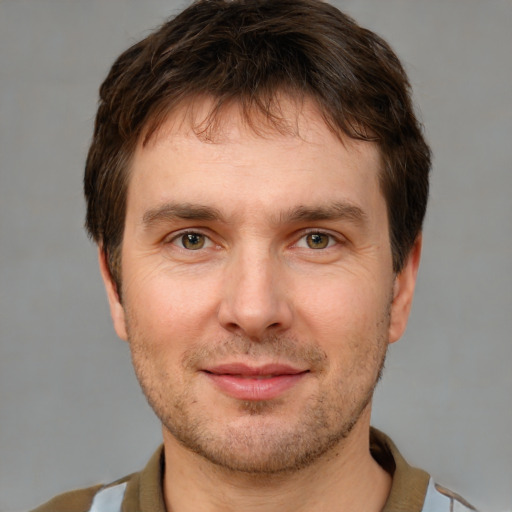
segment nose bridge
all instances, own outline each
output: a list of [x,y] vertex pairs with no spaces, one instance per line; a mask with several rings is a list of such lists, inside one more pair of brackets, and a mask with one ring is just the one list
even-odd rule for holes
[[260,338],[270,330],[275,331],[286,329],[291,321],[291,311],[283,281],[283,277],[278,256],[266,244],[258,240],[236,249],[226,269],[222,301],[219,311],[219,320],[226,329],[254,338]]

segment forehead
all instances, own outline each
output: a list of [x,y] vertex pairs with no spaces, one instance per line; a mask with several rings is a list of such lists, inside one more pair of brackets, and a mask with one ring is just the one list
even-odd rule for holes
[[379,196],[378,177],[381,165],[378,147],[374,143],[356,140],[334,133],[327,125],[315,103],[309,100],[300,101],[283,95],[274,106],[275,117],[269,118],[257,110],[246,112],[236,103],[225,105],[219,110],[214,110],[214,103],[206,98],[187,102],[170,114],[151,135],[138,144],[132,163],[131,176],[128,192],[128,203],[133,204],[135,198],[148,201],[174,200],[174,196],[201,202],[210,201],[217,193],[217,200],[226,199],[223,208],[234,206],[242,200],[246,204],[252,203],[257,208],[274,204],[296,206],[308,206],[307,202],[338,201],[349,193],[360,202],[376,200]]
[[296,95],[277,91],[270,99],[260,98],[253,100],[226,100],[205,95],[191,95],[169,109],[158,108],[159,114],[149,121],[143,130],[138,142],[139,150],[163,139],[169,140],[178,135],[195,135],[199,140],[209,143],[228,143],[230,135],[251,135],[262,139],[295,138],[313,141],[308,135],[315,131],[330,132],[329,140],[355,145],[356,140],[343,133],[341,129],[336,129],[333,120],[326,121],[318,104],[313,98],[303,95]]

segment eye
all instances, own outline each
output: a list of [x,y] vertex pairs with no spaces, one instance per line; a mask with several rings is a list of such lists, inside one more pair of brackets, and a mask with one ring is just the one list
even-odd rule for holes
[[213,245],[212,241],[205,235],[201,233],[195,232],[188,232],[182,233],[170,241],[170,242],[184,249],[192,251],[199,250]]
[[335,244],[337,242],[333,236],[323,232],[310,232],[301,238],[297,243],[297,247],[307,248],[317,250],[321,249],[325,249]]

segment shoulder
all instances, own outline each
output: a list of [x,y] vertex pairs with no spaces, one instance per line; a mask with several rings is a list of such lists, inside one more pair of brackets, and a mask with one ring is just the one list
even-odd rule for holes
[[381,466],[392,475],[393,479],[389,497],[383,512],[395,512],[399,511],[410,512],[471,512],[476,510],[470,504],[457,494],[435,483],[428,473],[420,469],[410,466],[405,460],[389,437],[376,429],[372,428],[370,432],[370,446],[372,455]]
[[[56,496],[47,502],[32,510],[31,512],[87,512],[97,510],[108,510],[112,508],[107,505],[113,505],[116,501],[120,505],[128,482],[135,474],[133,474],[107,485],[97,485],[83,489],[79,489],[64,493]],[[108,507],[99,506],[101,501]]]
[[459,495],[436,483],[431,479],[428,487],[422,512],[443,512],[441,511],[451,512],[455,511],[460,512],[474,512],[476,509],[463,498]]
[[[135,512],[145,508],[154,512],[165,512],[165,507],[161,485],[163,475],[164,463],[163,444],[155,452],[142,471],[130,474],[107,485],[98,485],[65,493],[57,496],[30,512],[113,512],[128,511]],[[141,503],[147,504],[142,508]]]
[[90,508],[95,495],[102,487],[100,484],[89,488],[76,490],[59,495],[53,498],[47,502],[41,505],[31,512],[87,512]]

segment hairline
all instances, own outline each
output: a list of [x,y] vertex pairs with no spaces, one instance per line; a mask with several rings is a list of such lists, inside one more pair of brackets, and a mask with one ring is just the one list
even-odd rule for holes
[[[284,134],[301,138],[298,128],[298,123],[294,124],[295,130],[290,130],[286,116],[269,117],[266,112],[253,105],[249,108],[244,108],[243,98],[234,96],[224,101],[221,96],[198,91],[192,92],[176,101],[162,101],[155,106],[160,108],[160,115],[149,116],[138,130],[138,134],[131,139],[127,138],[125,148],[129,153],[123,172],[124,192],[125,199],[123,220],[119,243],[111,248],[112,254],[105,247],[103,240],[99,240],[98,244],[108,257],[109,266],[116,268],[114,279],[120,288],[122,280],[121,261],[126,219],[128,196],[135,153],[141,148],[153,143],[162,134],[163,126],[174,118],[178,118],[178,131],[188,121],[193,119],[187,115],[191,113],[196,102],[212,103],[203,120],[198,123],[189,122],[191,132],[205,143],[216,143],[215,137],[227,115],[226,110],[234,106],[239,109],[240,118],[246,127],[256,136],[264,138],[274,133]],[[340,127],[336,127],[335,119],[329,119],[318,99],[313,94],[302,91],[292,91],[284,87],[272,93],[272,98],[276,100],[275,106],[280,107],[283,101],[287,101],[296,106],[295,113],[296,119],[300,116],[306,103],[310,103],[319,115],[319,119],[337,138],[342,145],[351,140],[373,143],[378,151],[379,163],[377,177],[380,191],[386,203],[388,233],[393,259],[392,230],[388,198],[384,187],[386,170],[386,165],[381,145],[377,139],[370,136],[366,139],[348,133]],[[177,133],[175,125],[168,133]]]

